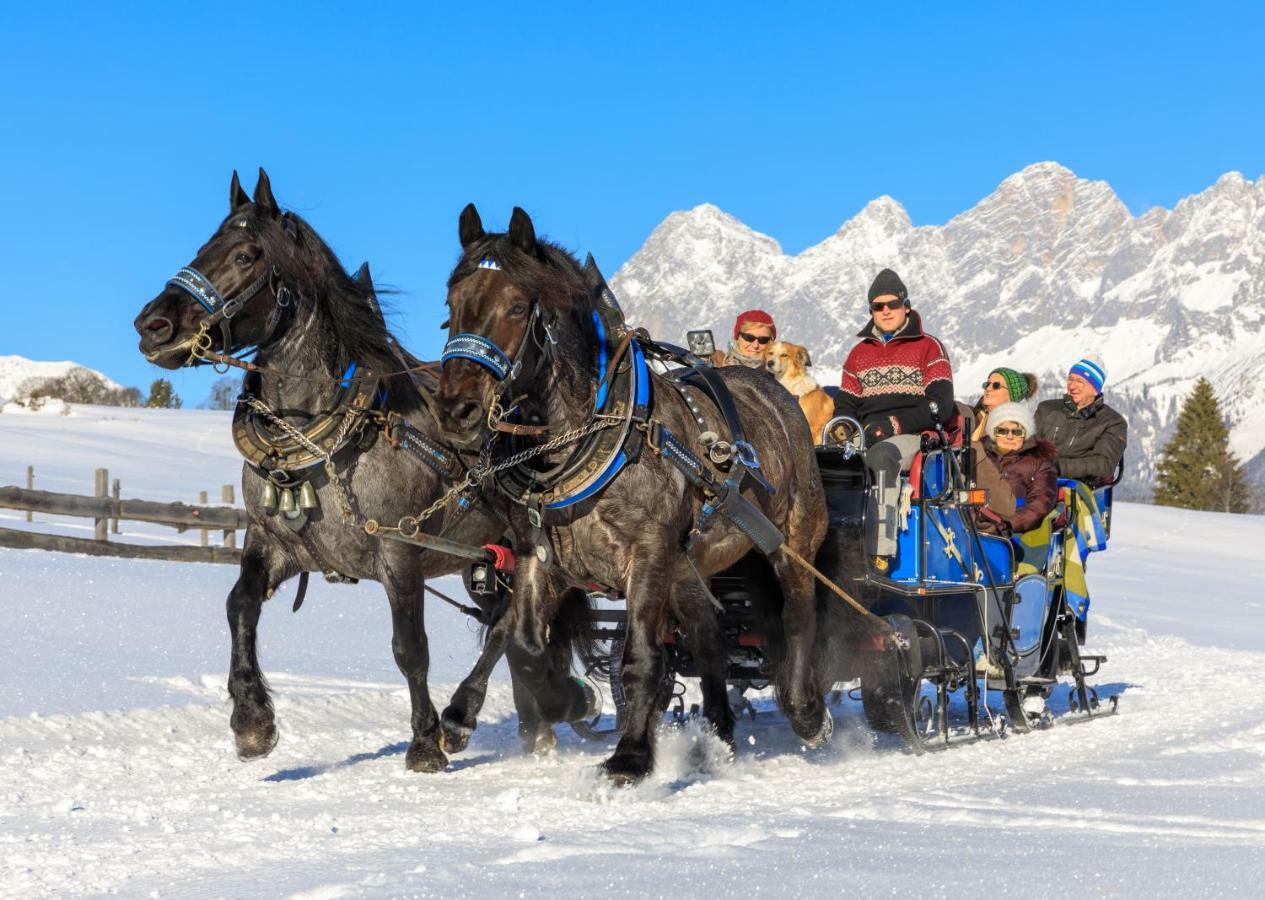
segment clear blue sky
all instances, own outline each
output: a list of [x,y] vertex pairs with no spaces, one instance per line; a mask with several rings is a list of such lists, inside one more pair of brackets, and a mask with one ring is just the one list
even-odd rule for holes
[[[267,167],[279,200],[309,218],[351,268],[369,258],[378,280],[399,287],[397,326],[415,351],[436,355],[443,285],[456,254],[456,214],[474,200],[489,226],[502,227],[515,204],[530,210],[540,231],[615,270],[669,212],[712,201],[795,252],[824,238],[875,195],[894,195],[918,224],[939,223],[974,204],[1006,176],[1032,162],[1055,159],[1085,177],[1108,180],[1135,213],[1198,191],[1232,168],[1254,179],[1265,171],[1265,15],[1260,4],[993,4],[707,3],[550,4],[304,4],[6,4],[0,29],[0,308],[0,354],[76,360],[143,389],[159,373],[139,357],[130,321],[171,272],[188,261],[225,213],[230,172],[237,167],[250,190],[258,165]],[[177,373],[177,389],[193,404],[205,397],[210,379],[202,373]]]

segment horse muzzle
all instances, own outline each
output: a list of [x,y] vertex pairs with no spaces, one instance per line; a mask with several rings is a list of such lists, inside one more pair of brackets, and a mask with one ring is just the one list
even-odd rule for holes
[[162,295],[148,304],[134,320],[134,327],[140,337],[139,350],[149,362],[167,369],[178,369],[187,362],[195,335],[191,332],[180,338],[182,327],[173,313],[179,313],[179,307],[164,303]]
[[489,405],[484,397],[487,380],[482,370],[467,361],[456,360],[445,364],[453,370],[441,373],[440,386],[437,398],[440,409],[440,425],[449,441],[463,447],[479,446],[484,437]]

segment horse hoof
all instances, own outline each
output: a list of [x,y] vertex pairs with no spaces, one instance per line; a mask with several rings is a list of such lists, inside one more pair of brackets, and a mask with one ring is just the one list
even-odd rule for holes
[[458,753],[464,751],[468,746],[474,729],[457,721],[444,718],[441,721],[439,740],[439,749],[446,753]]
[[410,747],[406,755],[405,765],[408,771],[423,773],[433,773],[443,771],[448,765],[447,757],[437,744],[422,744],[414,742]]
[[639,783],[647,777],[650,771],[650,765],[646,762],[630,757],[615,756],[603,763],[602,768],[609,781],[616,787],[630,787]]
[[808,748],[815,750],[820,749],[827,745],[833,733],[834,725],[833,718],[828,711],[823,711],[821,725],[815,734],[808,738],[804,738],[804,742]]
[[574,680],[583,693],[585,706],[583,710],[579,715],[572,717],[567,721],[590,721],[597,717],[602,711],[602,700],[599,694],[586,679],[576,678]]
[[542,725],[535,734],[521,736],[524,755],[546,756],[557,747],[557,736],[553,727],[548,725]]
[[235,733],[235,743],[237,756],[242,761],[249,761],[267,757],[279,742],[279,734],[275,726],[270,724],[265,728]]

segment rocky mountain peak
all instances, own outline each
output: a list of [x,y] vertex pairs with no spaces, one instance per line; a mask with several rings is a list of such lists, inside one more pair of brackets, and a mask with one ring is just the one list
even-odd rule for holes
[[[865,315],[864,293],[877,270],[892,266],[902,275],[929,330],[944,340],[953,359],[961,398],[973,401],[985,367],[1006,364],[1039,374],[1055,393],[1070,362],[1091,351],[1103,357],[1112,375],[1109,399],[1131,418],[1130,483],[1123,492],[1147,497],[1157,455],[1182,397],[1199,374],[1238,385],[1250,371],[1265,379],[1265,177],[1254,183],[1233,172],[1169,211],[1158,207],[1135,219],[1106,182],[1086,180],[1056,162],[1041,162],[1014,173],[978,204],[941,226],[913,227],[906,210],[890,196],[877,197],[821,242],[795,256],[785,255],[775,241],[709,204],[669,216],[611,281],[633,319],[668,340],[680,341],[687,329],[711,327],[722,344],[738,311],[757,306],[771,311],[786,338],[810,346],[820,381],[831,383]],[[1225,398],[1236,451],[1265,479],[1265,419],[1240,391]]]

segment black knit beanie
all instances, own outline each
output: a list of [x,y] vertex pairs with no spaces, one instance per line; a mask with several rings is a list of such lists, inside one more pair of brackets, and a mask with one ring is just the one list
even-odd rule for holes
[[877,275],[869,289],[867,302],[873,302],[878,296],[893,295],[902,300],[908,301],[907,289],[897,274],[890,269],[885,268]]

